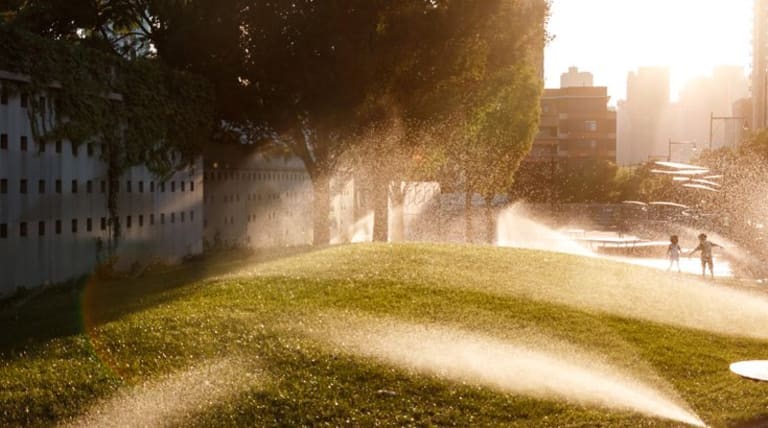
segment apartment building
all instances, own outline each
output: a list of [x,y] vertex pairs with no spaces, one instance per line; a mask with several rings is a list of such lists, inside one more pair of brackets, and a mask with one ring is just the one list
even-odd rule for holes
[[609,98],[606,87],[583,86],[569,86],[560,88],[545,89],[541,99],[541,114],[539,131],[527,159],[529,161],[577,161],[601,159],[616,162],[616,112],[608,108]]

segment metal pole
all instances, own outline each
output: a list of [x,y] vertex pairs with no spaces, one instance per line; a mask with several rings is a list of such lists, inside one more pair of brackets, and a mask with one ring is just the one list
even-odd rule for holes
[[557,155],[557,151],[558,147],[554,144],[550,146],[550,187],[549,191],[550,207],[552,213],[554,214],[555,208],[555,156]]
[[670,162],[671,162],[671,151],[672,141],[670,137],[668,140],[668,154],[667,161]]

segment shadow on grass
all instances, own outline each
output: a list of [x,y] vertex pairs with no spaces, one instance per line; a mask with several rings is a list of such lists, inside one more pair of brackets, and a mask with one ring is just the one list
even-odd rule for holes
[[93,328],[133,313],[149,309],[177,299],[190,292],[192,287],[213,276],[228,274],[249,265],[264,263],[307,253],[325,248],[308,246],[259,250],[251,252],[239,251],[219,252],[177,265],[160,267],[147,271],[140,277],[103,280],[87,277],[58,286],[54,286],[28,300],[6,301],[0,307],[0,355],[33,347],[53,339],[83,333],[86,327]]
[[761,428],[768,427],[768,415],[765,414],[760,416],[744,421],[733,423],[730,426],[734,428]]

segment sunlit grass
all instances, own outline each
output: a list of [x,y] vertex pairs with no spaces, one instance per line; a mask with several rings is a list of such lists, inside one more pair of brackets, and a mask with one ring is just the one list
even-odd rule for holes
[[720,426],[768,414],[768,385],[746,381],[728,372],[728,363],[742,359],[768,358],[766,342],[671,322],[663,316],[665,309],[682,314],[694,301],[665,303],[665,298],[690,298],[691,287],[713,287],[695,279],[616,263],[559,254],[484,247],[429,245],[357,245],[326,248],[294,255],[284,253],[274,259],[225,257],[153,273],[138,279],[88,284],[80,293],[53,290],[26,305],[21,313],[0,320],[0,425],[47,424],[81,416],[98,403],[145,382],[165,378],[210,360],[235,359],[245,374],[261,373],[258,377],[244,375],[235,395],[211,403],[188,415],[190,424],[209,425],[418,425],[592,426],[671,426],[675,423],[623,412],[499,392],[479,386],[423,375],[341,352],[298,331],[293,326],[315,327],[318,313],[344,312],[442,325],[547,347],[547,339],[585,349],[616,367],[628,370],[677,393],[706,423]]

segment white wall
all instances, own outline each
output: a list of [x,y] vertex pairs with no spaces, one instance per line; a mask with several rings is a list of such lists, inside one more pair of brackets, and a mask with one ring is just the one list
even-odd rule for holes
[[[0,298],[14,293],[18,287],[30,288],[46,283],[57,283],[88,274],[105,254],[97,252],[99,239],[106,244],[110,229],[102,230],[100,221],[107,218],[106,193],[102,191],[102,182],[107,183],[106,165],[100,160],[101,144],[93,144],[90,155],[87,145],[81,145],[76,156],[69,141],[61,141],[59,153],[55,141],[46,142],[44,152],[38,152],[38,144],[33,140],[26,109],[21,107],[20,95],[10,92],[7,104],[0,104],[0,134],[7,134],[7,148],[0,148],[0,179],[7,182],[7,191],[0,194]],[[202,162],[174,175],[165,185],[165,192],[161,191],[158,180],[142,167],[131,168],[121,179],[118,205],[124,238],[117,252],[120,266],[128,266],[136,261],[146,262],[153,260],[174,261],[186,255],[200,253],[202,249]],[[26,194],[20,192],[20,180],[27,180]],[[26,137],[28,147],[22,151],[21,137]],[[56,191],[56,181],[61,181],[61,193]],[[21,234],[22,224],[26,224],[26,237]],[[155,182],[155,192],[150,192],[150,182]],[[132,192],[127,192],[127,181],[131,181]],[[77,191],[73,192],[72,181],[77,181]],[[39,189],[39,181],[44,181],[44,192]],[[175,193],[170,191],[171,183],[176,183]],[[127,227],[127,216],[131,216],[131,228]],[[165,224],[160,223],[160,215],[165,214]],[[55,230],[57,222],[61,225],[60,233]],[[139,182],[143,182],[143,192],[139,192]],[[152,214],[155,218],[154,224],[149,224]],[[77,221],[77,229],[73,231],[73,221]],[[38,230],[41,222],[45,230]],[[139,226],[139,215],[144,221]],[[175,222],[169,221],[172,214]],[[181,192],[181,181],[185,183]]]
[[260,248],[280,246],[294,246],[312,244],[312,186],[303,164],[296,158],[279,158],[270,159],[243,147],[232,154],[227,154],[224,148],[206,158],[205,185],[205,220],[204,239],[210,247],[243,247]]

